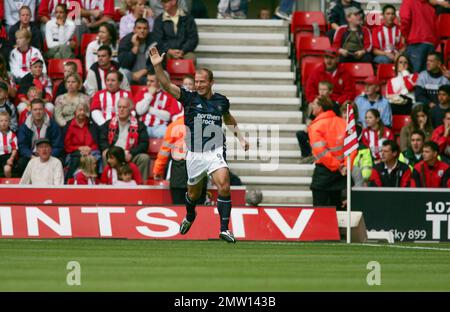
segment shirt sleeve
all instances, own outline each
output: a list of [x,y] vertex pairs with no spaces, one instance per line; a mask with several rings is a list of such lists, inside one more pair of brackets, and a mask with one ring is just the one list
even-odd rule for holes
[[194,98],[196,93],[188,90],[183,87],[180,87],[180,95],[179,102],[184,106],[182,107],[190,106],[190,105]]

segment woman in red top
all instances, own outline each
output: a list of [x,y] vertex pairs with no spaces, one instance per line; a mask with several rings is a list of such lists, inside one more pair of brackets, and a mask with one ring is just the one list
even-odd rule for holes
[[75,118],[68,122],[64,130],[65,135],[64,146],[65,153],[67,154],[65,163],[68,168],[66,179],[72,178],[75,170],[79,167],[80,161],[80,157],[88,155],[92,155],[99,161],[101,161],[101,154],[97,146],[98,137],[96,125],[89,120],[89,108],[86,103],[82,102],[76,106],[75,113]]
[[361,142],[371,150],[371,153],[375,163],[379,163],[381,160],[381,153],[382,145],[383,141],[388,140],[394,140],[394,136],[392,131],[387,127],[383,123],[380,117],[379,111],[375,109],[370,109],[366,112],[365,121],[367,126],[362,132],[362,137]]
[[[105,184],[114,185],[118,180],[117,169],[121,166],[126,163],[125,157],[125,153],[124,149],[118,146],[113,146],[108,149],[106,155],[107,163],[108,163],[104,169],[100,180],[101,184]],[[137,184],[143,184],[142,177],[140,173],[139,169],[134,163],[130,162],[128,164],[132,171],[132,179],[136,181]]]

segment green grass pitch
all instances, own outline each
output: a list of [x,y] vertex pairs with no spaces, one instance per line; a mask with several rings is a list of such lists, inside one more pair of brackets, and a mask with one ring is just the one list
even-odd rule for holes
[[[450,244],[398,244],[392,247],[386,245],[364,246],[360,244],[348,245],[344,243],[308,243],[238,242],[235,246],[221,241],[147,241],[76,239],[56,240],[20,240],[0,239],[0,291],[197,291],[201,292],[218,291],[450,291]],[[81,286],[67,286],[66,277],[70,271],[66,268],[68,261],[79,261],[81,268]],[[367,265],[369,261],[378,261],[381,269],[381,286],[368,286],[366,279],[369,272]],[[424,247],[428,249],[413,249],[409,247]]]

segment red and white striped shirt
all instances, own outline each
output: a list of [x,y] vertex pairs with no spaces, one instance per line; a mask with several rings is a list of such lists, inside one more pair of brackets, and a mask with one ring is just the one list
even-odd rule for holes
[[111,17],[115,16],[114,15],[115,9],[114,4],[114,0],[80,0],[82,8],[86,10],[98,10],[102,11],[104,15]]
[[18,143],[17,142],[17,138],[15,134],[11,131],[9,130],[8,132],[4,133],[0,131],[0,155],[4,155],[11,154],[13,150],[17,150]]
[[369,128],[363,128],[361,142],[370,149],[373,159],[377,160],[381,159],[381,151],[382,145],[385,140],[394,140],[394,136],[392,131],[388,127],[384,127],[384,133],[380,138],[379,134],[379,130],[376,131]]
[[378,26],[374,29],[372,33],[373,43],[373,47],[385,51],[398,51],[403,48],[403,44],[401,40],[402,35],[399,27],[395,24],[390,27],[383,25]]
[[[92,100],[91,107],[91,113],[95,110],[100,110],[105,120],[106,121],[116,116],[117,108],[118,103],[121,98],[132,98],[131,92],[120,89],[114,93],[112,93],[106,90],[103,90],[96,92]],[[98,122],[94,119],[98,124],[103,124]]]
[[[180,114],[182,111],[182,107],[180,103],[172,96],[168,93],[162,90],[160,90],[155,94],[150,103],[148,107],[154,107],[155,109],[162,110],[166,111],[170,113],[170,120],[163,120],[152,114],[146,108],[146,113],[140,115],[140,119],[146,126],[151,127],[159,125],[168,125],[173,116]],[[135,98],[136,108],[139,115],[138,105],[141,106],[141,101],[148,101],[148,98],[144,98],[148,92],[148,88],[144,88],[139,91]],[[148,102],[143,105],[148,105]]]

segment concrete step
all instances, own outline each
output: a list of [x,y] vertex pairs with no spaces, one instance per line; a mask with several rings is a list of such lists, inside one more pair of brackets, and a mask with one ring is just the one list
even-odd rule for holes
[[272,33],[270,34],[278,33],[289,34],[289,24],[287,21],[279,20],[269,20],[247,19],[238,20],[236,19],[195,19],[198,28],[198,32],[217,32],[222,33],[226,32],[239,33]]
[[271,110],[294,111],[299,111],[301,104],[301,99],[294,97],[289,98],[283,97],[251,97],[233,96],[228,97],[231,105],[232,110],[252,110],[256,111],[261,110]]
[[220,93],[228,97],[261,97],[265,98],[284,97],[288,97],[297,98],[297,87],[294,85],[263,85],[259,84],[249,85],[241,86],[243,85],[229,84],[213,84],[213,91]]
[[269,183],[279,185],[311,185],[311,177],[289,177],[257,176],[240,176],[241,181],[245,184],[258,185],[265,185]]
[[287,37],[284,33],[238,33],[234,32],[199,32],[199,45],[233,45],[256,46],[265,46],[269,45],[276,46],[286,46],[288,42]]
[[301,205],[299,206],[306,205],[312,205],[312,191],[288,190],[262,190],[263,198],[262,205],[267,204],[284,204]]
[[[262,146],[271,146],[273,139],[278,145],[280,150],[299,150],[299,147],[297,139],[294,135],[287,137],[273,137],[275,138],[270,137],[270,133],[263,133],[243,132],[243,134],[249,142],[251,147],[257,144],[261,147]],[[237,140],[229,133],[226,138],[227,142],[234,145],[234,140]],[[238,149],[236,146],[234,149]]]
[[295,85],[295,74],[291,72],[266,72],[258,71],[254,72],[250,71],[214,71],[214,79],[216,83],[223,84],[253,84],[257,83],[261,84],[284,85]]
[[291,72],[291,61],[288,59],[251,59],[247,58],[241,59],[219,58],[197,58],[197,67],[206,67],[214,71],[249,71],[256,72],[254,71],[285,72]]
[[250,164],[245,162],[239,163],[231,163],[230,168],[232,171],[240,176],[269,176],[292,177],[310,177],[312,174],[314,169],[314,165],[292,164],[274,164],[254,163]]
[[259,149],[251,148],[247,151],[244,151],[240,146],[235,148],[234,146],[229,146],[227,143],[227,160],[247,161],[248,159],[255,160],[270,160],[274,163],[278,163],[279,159],[288,158],[299,160],[301,156],[300,150],[279,150],[276,148],[267,147],[269,148],[261,148]]
[[232,109],[231,112],[233,116],[237,119],[238,123],[284,123],[288,124],[293,123],[299,124],[302,123],[302,112],[298,111],[268,111],[270,110],[264,111],[242,110],[236,110]]
[[237,46],[215,45],[216,46],[208,45],[199,45],[196,49],[196,53],[197,57],[215,57],[230,58],[237,59],[235,58],[268,59],[285,59],[289,58],[289,48],[286,46]]

